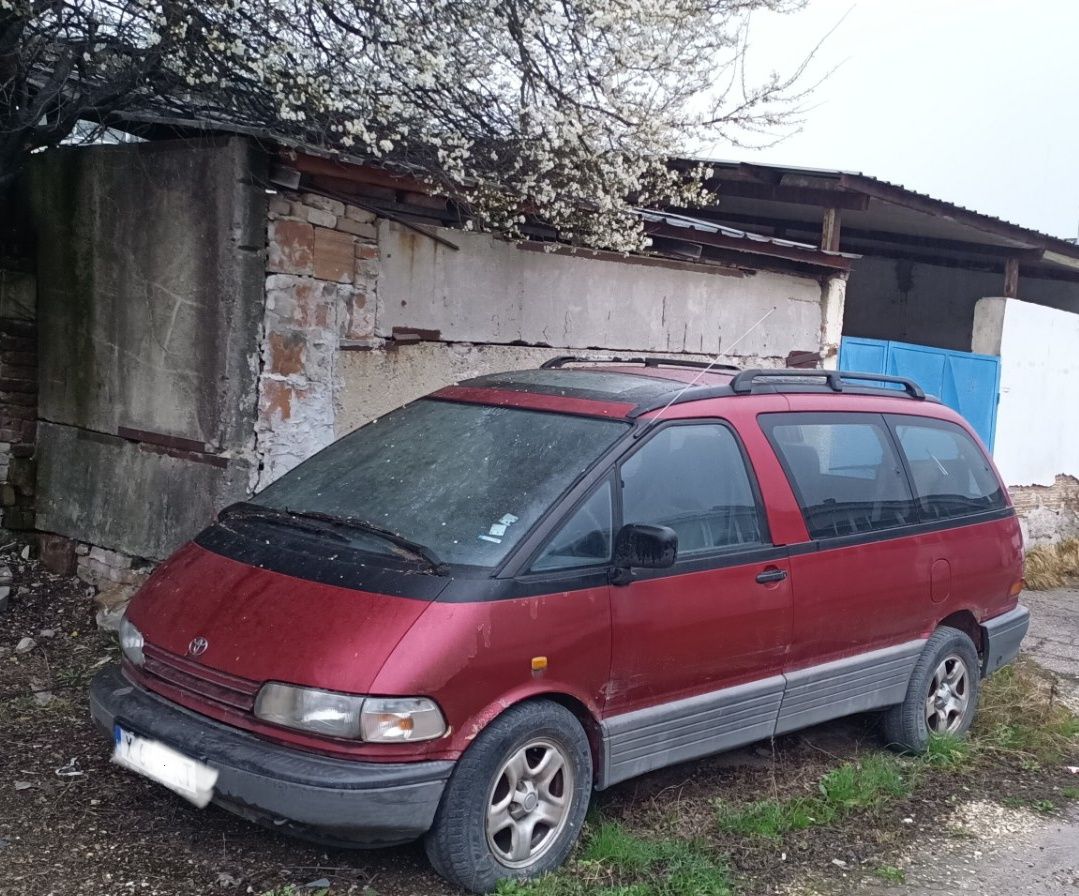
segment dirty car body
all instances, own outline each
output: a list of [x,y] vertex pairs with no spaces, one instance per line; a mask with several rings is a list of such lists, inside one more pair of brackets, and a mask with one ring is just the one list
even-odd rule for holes
[[[592,788],[854,712],[883,709],[891,742],[915,750],[933,733],[963,733],[973,714],[979,679],[1015,658],[1028,616],[1018,604],[1023,548],[1015,513],[991,461],[966,422],[912,385],[819,372],[718,371],[653,363],[553,367],[486,376],[441,390],[345,436],[247,502],[234,506],[157,570],[127,610],[123,663],[100,673],[91,686],[91,714],[112,737],[159,743],[217,773],[208,799],[255,821],[334,843],[379,846],[425,836],[436,869],[462,886],[483,892],[503,877],[529,877],[557,867],[573,845]],[[461,865],[448,845],[464,843],[472,857]]]

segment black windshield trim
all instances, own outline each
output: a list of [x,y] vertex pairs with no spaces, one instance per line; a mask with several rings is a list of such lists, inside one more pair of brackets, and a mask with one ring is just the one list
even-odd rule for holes
[[194,539],[195,544],[218,555],[252,566],[307,581],[356,590],[434,602],[451,581],[449,576],[431,575],[412,562],[386,555],[353,549],[334,540],[306,537],[298,532],[296,538],[289,538],[284,528],[278,528],[272,541],[256,536],[250,527],[235,526],[220,522],[200,532]]

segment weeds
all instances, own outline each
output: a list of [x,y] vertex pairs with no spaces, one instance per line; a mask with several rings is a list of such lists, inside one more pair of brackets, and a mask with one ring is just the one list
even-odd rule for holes
[[497,891],[504,896],[667,896],[729,896],[732,892],[729,875],[725,866],[694,843],[644,838],[630,832],[621,823],[603,822],[587,834],[578,858],[571,867],[529,883],[503,881]]
[[1001,670],[985,682],[972,734],[972,747],[975,751],[1008,754],[1024,763],[1049,764],[1063,759],[1074,751],[1079,740],[1079,717],[1070,711],[1057,697],[1055,684],[1038,674],[1037,667],[1029,661],[1022,659]]
[[932,735],[922,760],[927,765],[939,768],[957,768],[967,764],[973,759],[973,747],[969,741],[961,739],[954,735],[945,734],[941,735]]
[[1027,552],[1024,567],[1024,577],[1026,586],[1034,590],[1046,590],[1066,586],[1079,577],[1079,539],[1072,538],[1051,545],[1036,547]]
[[893,866],[881,866],[874,871],[874,874],[881,879],[890,882],[899,884],[905,882],[905,872],[900,868]]
[[775,838],[789,832],[827,824],[839,817],[858,809],[873,808],[910,793],[910,777],[896,757],[874,753],[857,762],[845,763],[824,776],[818,786],[820,797],[797,797],[788,801],[762,800],[737,808],[721,803],[717,806],[716,820],[720,830],[730,834]]

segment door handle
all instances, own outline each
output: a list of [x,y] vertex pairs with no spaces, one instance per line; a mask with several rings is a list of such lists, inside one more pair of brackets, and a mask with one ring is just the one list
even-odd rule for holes
[[761,584],[767,584],[781,582],[787,578],[787,572],[781,568],[775,567],[768,567],[756,576],[756,581]]

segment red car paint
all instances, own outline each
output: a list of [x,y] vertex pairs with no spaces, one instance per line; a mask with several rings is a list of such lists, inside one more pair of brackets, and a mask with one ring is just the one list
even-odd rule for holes
[[[258,684],[271,680],[357,694],[427,696],[438,702],[450,727],[446,736],[424,743],[369,744],[315,736],[258,721],[251,712],[225,706],[125,664],[130,678],[187,708],[275,741],[322,753],[382,761],[458,758],[482,728],[509,706],[535,695],[552,695],[573,708],[597,744],[597,725],[612,716],[926,637],[941,621],[962,613],[980,622],[1014,608],[1023,555],[1018,521],[1012,514],[992,521],[922,532],[826,551],[792,551],[788,557],[593,587],[496,600],[459,601],[419,600],[323,584],[252,566],[190,543],[158,569],[130,606],[129,617],[150,645],[182,658],[196,636],[211,645],[197,661],[207,668]],[[730,395],[675,405],[643,415],[642,420],[724,420],[737,431],[760,490],[772,546],[806,546],[812,541],[791,485],[757,418],[762,414],[797,411],[915,414],[969,427],[958,415],[940,405],[885,395],[813,394]],[[468,385],[435,393],[440,399],[623,419],[635,404]],[[691,382],[688,372],[649,369],[641,376]],[[781,581],[761,586],[755,576],[778,567],[789,574]],[[700,384],[724,384],[730,376],[708,372]],[[547,667],[535,671],[532,660],[543,657]]]

